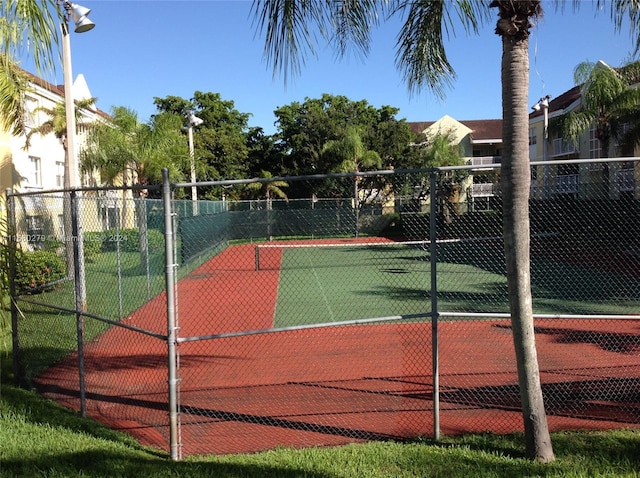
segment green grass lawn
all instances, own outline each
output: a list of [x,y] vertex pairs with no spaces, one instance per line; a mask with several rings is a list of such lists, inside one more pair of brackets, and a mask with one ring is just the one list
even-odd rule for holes
[[546,466],[523,458],[523,437],[519,434],[505,436],[486,434],[444,438],[437,442],[430,439],[420,439],[402,443],[392,441],[298,450],[284,448],[255,454],[189,457],[179,462],[172,461],[164,452],[140,446],[129,436],[113,431],[29,392],[3,384],[0,390],[0,477],[109,477],[176,477],[187,478],[206,477],[283,478],[304,477],[308,478],[471,477],[640,477],[640,432],[629,430],[585,433],[569,432],[551,434],[557,461]]

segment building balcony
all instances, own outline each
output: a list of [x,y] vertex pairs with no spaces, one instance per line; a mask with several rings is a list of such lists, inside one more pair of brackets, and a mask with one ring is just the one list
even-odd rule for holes
[[494,183],[478,183],[472,185],[472,195],[474,198],[483,197],[489,197],[494,196]]
[[555,177],[554,182],[554,187],[553,191],[557,194],[576,193],[578,192],[579,178],[579,174],[569,174],[567,175],[559,175]]
[[552,143],[551,156],[555,157],[578,153],[579,151],[575,144],[573,142],[566,140],[562,138],[554,139]]
[[627,192],[635,190],[635,186],[634,169],[624,169],[616,171],[615,177],[615,186],[618,192]]
[[[471,165],[475,167],[491,166],[497,164],[501,164],[501,156],[479,156],[475,157],[471,157]],[[487,168],[490,169],[492,168]]]

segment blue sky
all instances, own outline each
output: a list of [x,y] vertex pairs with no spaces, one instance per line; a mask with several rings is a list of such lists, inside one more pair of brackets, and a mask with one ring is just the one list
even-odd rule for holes
[[[501,43],[494,31],[494,21],[487,22],[478,35],[467,36],[461,28],[447,42],[447,53],[458,77],[443,102],[429,92],[410,96],[395,65],[395,41],[400,22],[383,24],[373,32],[370,55],[364,59],[352,58],[337,59],[332,49],[319,45],[317,59],[310,58],[299,75],[285,83],[282,76],[275,76],[263,56],[263,38],[257,34],[250,15],[251,2],[247,0],[174,1],[144,0],[74,0],[92,10],[89,16],[96,24],[94,30],[81,34],[70,33],[74,77],[82,72],[100,109],[109,112],[112,106],[125,106],[137,111],[140,121],[147,121],[154,112],[153,98],[173,95],[190,99],[195,91],[220,93],[223,99],[233,101],[240,112],[252,114],[249,125],[263,127],[268,134],[275,132],[273,111],[277,108],[307,98],[318,98],[324,93],[343,95],[354,101],[366,99],[374,108],[390,105],[400,109],[398,117],[413,121],[436,120],[446,114],[461,119],[501,118],[501,96],[500,73]],[[574,13],[570,8],[561,15],[545,2],[546,12],[530,37],[530,104],[546,94],[556,96],[573,87],[573,69],[579,62],[603,60],[613,66],[619,66],[632,59],[633,44],[627,27],[616,35],[607,10],[597,14],[591,0],[583,0],[580,12]],[[58,67],[56,73],[43,76],[51,82],[62,83],[62,68]]]

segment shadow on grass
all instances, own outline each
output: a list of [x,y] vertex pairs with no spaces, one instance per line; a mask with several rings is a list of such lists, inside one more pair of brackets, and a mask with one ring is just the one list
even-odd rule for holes
[[2,476],[98,476],[102,477],[113,476],[142,477],[215,477],[298,478],[302,476],[310,478],[329,478],[336,475],[326,473],[316,472],[290,466],[280,467],[276,465],[208,462],[200,460],[196,462],[185,461],[177,462],[170,462],[165,459],[139,454],[107,450],[61,453],[26,462],[22,461],[2,460]]

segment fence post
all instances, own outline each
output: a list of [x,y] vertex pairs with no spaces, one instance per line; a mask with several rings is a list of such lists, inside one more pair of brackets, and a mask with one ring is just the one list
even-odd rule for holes
[[168,368],[168,396],[170,436],[170,458],[177,461],[180,457],[179,431],[179,422],[177,385],[178,381],[177,372],[177,353],[175,305],[175,277],[174,270],[176,266],[174,256],[173,217],[171,202],[171,192],[168,169],[164,168],[162,172],[163,180],[163,186],[162,190],[164,214],[165,248],[165,275],[167,306],[167,316]]
[[[123,301],[122,278],[122,257],[121,244],[123,237],[121,236],[120,219],[115,221],[115,231],[116,257],[117,281],[118,303],[118,315],[119,319],[123,319]],[[124,197],[122,200],[125,201]]]
[[432,363],[433,385],[434,429],[434,440],[440,440],[440,419],[439,396],[439,365],[438,342],[438,301],[437,278],[437,180],[436,175],[437,171],[432,171],[430,175],[430,260],[431,282],[431,309],[432,331]]
[[86,417],[86,398],[85,379],[84,356],[84,318],[83,313],[86,307],[86,302],[84,286],[84,274],[82,268],[83,257],[80,251],[82,248],[82,236],[79,221],[79,203],[76,190],[72,190],[70,194],[71,230],[71,237],[66,237],[65,240],[71,240],[73,248],[74,278],[75,304],[77,343],[79,382],[80,406],[81,416]]
[[17,297],[17,293],[15,284],[16,274],[16,234],[17,228],[15,210],[15,199],[12,195],[11,188],[6,188],[7,208],[7,239],[9,274],[8,280],[10,300],[10,306],[12,330],[13,370],[16,383],[21,386],[25,384],[25,377],[23,376],[20,361],[20,356],[18,324],[18,311],[16,303]]

